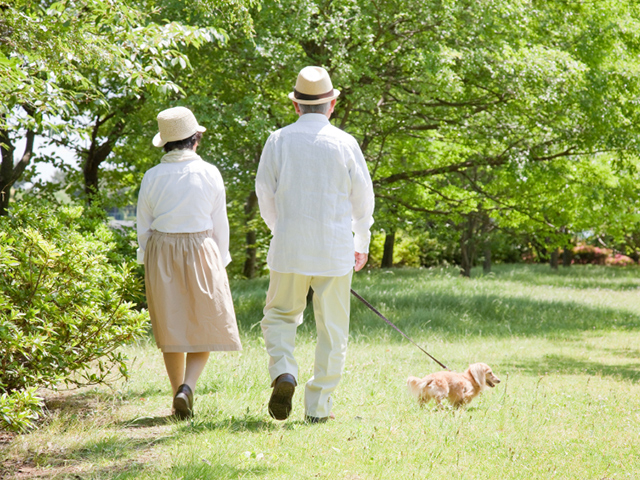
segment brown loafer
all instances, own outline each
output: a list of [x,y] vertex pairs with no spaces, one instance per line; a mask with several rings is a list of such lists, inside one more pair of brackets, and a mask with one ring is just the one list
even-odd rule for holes
[[277,420],[284,420],[288,418],[292,409],[292,398],[294,394],[296,383],[295,376],[286,373],[281,375],[275,380],[271,396],[268,407],[269,413],[271,417]]
[[181,420],[189,418],[193,416],[193,393],[190,387],[186,384],[181,384],[173,400],[174,415]]

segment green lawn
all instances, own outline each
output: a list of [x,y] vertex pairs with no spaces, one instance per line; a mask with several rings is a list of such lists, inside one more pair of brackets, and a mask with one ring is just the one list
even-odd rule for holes
[[[344,377],[334,398],[335,420],[321,426],[303,424],[302,387],[296,392],[293,416],[286,422],[274,422],[265,409],[270,394],[267,361],[259,327],[267,280],[231,282],[244,345],[244,352],[214,354],[196,392],[196,419],[181,424],[170,419],[170,389],[158,351],[150,340],[125,349],[133,362],[132,378],[113,387],[60,393],[47,392],[49,416],[38,431],[25,435],[1,438],[3,478],[130,479],[402,479],[406,478],[495,479],[639,479],[640,469],[640,268],[575,266],[555,272],[544,266],[506,265],[485,277],[478,269],[471,280],[458,277],[456,269],[371,271],[355,274],[353,287],[416,341],[452,369],[460,371],[476,361],[488,363],[503,382],[461,410],[420,408],[406,392],[407,375],[422,376],[440,369],[437,365],[362,305],[352,300],[352,335]],[[312,373],[314,327],[309,309],[299,335],[298,355],[301,385]]]

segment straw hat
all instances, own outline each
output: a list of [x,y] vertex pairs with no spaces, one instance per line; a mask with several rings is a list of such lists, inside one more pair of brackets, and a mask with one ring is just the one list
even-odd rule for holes
[[167,143],[186,139],[198,132],[203,132],[207,129],[199,125],[193,113],[187,107],[174,107],[162,111],[158,114],[157,119],[159,132],[153,139],[153,145],[157,147],[162,147]]
[[340,95],[340,91],[334,89],[328,73],[323,67],[309,66],[302,69],[298,75],[296,84],[293,92],[288,95],[291,100],[300,104],[315,105],[328,102],[336,98]]

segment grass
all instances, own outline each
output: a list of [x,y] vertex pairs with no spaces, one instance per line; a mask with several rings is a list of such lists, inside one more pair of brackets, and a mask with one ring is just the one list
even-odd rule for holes
[[[486,479],[638,479],[640,470],[640,270],[582,266],[552,271],[546,266],[497,266],[491,275],[462,280],[453,269],[372,271],[355,275],[354,288],[429,352],[456,371],[478,360],[489,364],[503,382],[461,410],[437,410],[431,405],[421,410],[405,391],[406,376],[436,372],[439,367],[356,300],[352,301],[352,335],[344,376],[334,399],[335,420],[321,426],[302,423],[302,387],[296,392],[293,416],[286,422],[271,421],[265,408],[270,394],[266,357],[259,325],[267,284],[266,279],[231,283],[244,345],[244,352],[214,354],[200,382],[196,400],[197,417],[189,423],[170,420],[170,389],[160,357],[151,340],[123,348],[133,360],[132,379],[116,384],[113,390],[102,388],[63,393],[47,392],[49,414],[39,430],[25,435],[0,437],[2,478],[109,479],[405,479],[418,478]],[[314,344],[312,313],[307,310],[297,346],[301,385],[311,374]]]

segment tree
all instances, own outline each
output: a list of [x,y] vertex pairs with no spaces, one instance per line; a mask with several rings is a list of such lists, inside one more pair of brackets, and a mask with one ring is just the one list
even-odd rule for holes
[[[226,56],[243,73],[233,79],[243,96],[253,83],[252,115],[237,115],[257,139],[265,126],[275,128],[286,119],[281,110],[283,92],[277,98],[273,92],[292,82],[298,67],[311,63],[327,67],[341,92],[333,123],[353,133],[360,141],[374,180],[379,212],[390,212],[390,218],[409,211],[434,218],[438,216],[459,226],[464,275],[469,273],[482,226],[534,232],[538,243],[549,248],[567,239],[565,214],[559,206],[565,190],[559,182],[548,182],[556,167],[589,160],[600,152],[609,152],[623,164],[637,153],[637,113],[632,100],[639,89],[636,66],[639,40],[631,26],[638,23],[638,6],[631,2],[557,3],[497,0],[489,2],[370,2],[349,0],[325,2],[299,0],[285,8],[262,12],[256,21],[257,47],[225,52],[242,56],[240,60]],[[530,187],[533,181],[544,182],[532,189],[539,193],[546,184],[557,189],[546,189],[543,197],[552,203],[546,208],[523,188],[512,190],[520,182]],[[235,160],[249,181],[254,154]],[[276,111],[263,103],[273,97]],[[240,127],[234,141],[244,138]],[[253,152],[260,142],[251,142]],[[384,213],[379,223],[388,222]],[[229,158],[239,158],[229,151]]]
[[[33,138],[38,134],[46,136],[50,142],[64,145],[77,151],[82,164],[83,189],[89,198],[99,191],[98,172],[118,141],[130,132],[132,114],[138,111],[149,96],[162,96],[180,91],[180,87],[173,80],[180,71],[189,67],[189,58],[179,50],[188,46],[198,47],[205,43],[224,40],[224,33],[212,27],[196,28],[172,22],[150,22],[148,12],[128,6],[123,1],[93,0],[76,1],[63,0],[49,4],[19,0],[11,5],[3,4],[0,26],[3,36],[0,46],[0,94],[5,98],[0,111],[0,140],[2,144],[2,169],[0,175],[0,191],[4,192],[0,214],[4,214],[8,205],[10,188],[20,177],[33,158]],[[13,154],[16,137],[26,130],[27,150],[15,167]],[[19,116],[20,108],[27,112],[27,118]]]

